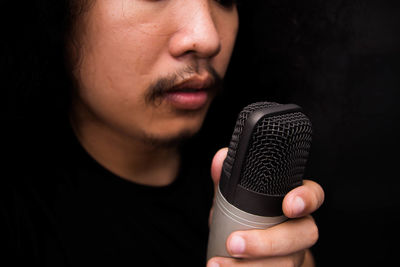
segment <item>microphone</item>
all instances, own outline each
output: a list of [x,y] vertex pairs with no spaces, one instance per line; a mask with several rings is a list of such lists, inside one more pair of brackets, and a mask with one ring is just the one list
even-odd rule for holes
[[258,102],[246,106],[239,114],[230,143],[227,156],[223,164],[220,181],[216,195],[208,243],[207,260],[215,256],[231,257],[226,249],[226,240],[233,231],[252,229],[265,229],[283,222],[287,219],[283,214],[282,203],[285,195],[294,188],[301,185],[312,139],[312,128],[310,120],[301,112],[301,108],[294,104],[281,104],[270,102]]

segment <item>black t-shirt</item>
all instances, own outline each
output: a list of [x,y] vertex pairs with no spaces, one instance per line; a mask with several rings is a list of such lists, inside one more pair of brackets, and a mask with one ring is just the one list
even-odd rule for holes
[[39,122],[31,123],[24,121],[19,121],[3,126],[3,155],[7,158],[2,164],[0,207],[0,241],[4,246],[2,260],[12,262],[9,266],[24,264],[28,266],[95,266],[99,264],[111,266],[205,266],[205,258],[208,233],[208,217],[212,199],[212,183],[209,172],[210,158],[203,158],[198,146],[191,146],[183,151],[183,158],[179,175],[173,183],[164,187],[152,187],[135,184],[120,178],[108,171],[91,158],[80,145],[67,123],[43,124]]

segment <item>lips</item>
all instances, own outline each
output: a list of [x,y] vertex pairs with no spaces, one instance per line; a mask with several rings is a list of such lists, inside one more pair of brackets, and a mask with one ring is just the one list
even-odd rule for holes
[[213,83],[213,79],[208,75],[202,76],[196,76],[189,79],[185,80],[173,87],[165,93],[165,99],[173,106],[178,109],[191,110],[197,110],[203,108],[206,104],[210,94],[210,90],[209,90]]
[[207,91],[201,90],[199,90],[195,92],[187,91],[175,91],[169,92],[166,94],[166,98],[175,108],[189,110],[196,110],[200,109],[206,104],[208,99],[208,95]]

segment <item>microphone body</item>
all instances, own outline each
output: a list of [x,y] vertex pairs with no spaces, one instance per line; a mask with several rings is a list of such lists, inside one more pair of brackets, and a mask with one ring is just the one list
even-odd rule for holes
[[240,230],[259,229],[266,229],[282,222],[287,219],[284,215],[272,217],[260,216],[249,213],[239,209],[227,201],[223,196],[218,188],[215,201],[212,221],[211,223],[208,247],[207,256],[207,260],[215,256],[231,257],[226,250],[226,241],[228,237],[232,232]]
[[226,248],[226,240],[231,233],[238,230],[259,229],[265,229],[287,220],[282,211],[282,202],[285,195],[294,188],[302,184],[302,180],[311,142],[312,129],[310,120],[301,112],[300,106],[292,104],[284,105],[268,102],[258,102],[245,107],[239,115],[230,143],[227,157],[222,168],[221,177],[216,195],[208,242],[207,260],[215,256],[231,257]]

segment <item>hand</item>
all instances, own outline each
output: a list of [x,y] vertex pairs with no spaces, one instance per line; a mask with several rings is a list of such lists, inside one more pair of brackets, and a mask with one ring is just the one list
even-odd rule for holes
[[[240,266],[313,266],[313,257],[308,249],[315,244],[318,238],[318,229],[313,219],[310,214],[319,208],[322,204],[324,200],[324,193],[322,188],[316,183],[305,179],[303,185],[296,188],[289,192],[284,199],[282,206],[284,214],[290,219],[283,223],[264,230],[254,230],[238,231],[231,234],[227,240],[227,250],[234,258],[215,257],[209,260],[207,267]],[[227,149],[225,148],[218,151],[214,157],[211,169],[211,173],[215,186],[217,187],[221,172],[223,162],[227,153]]]

